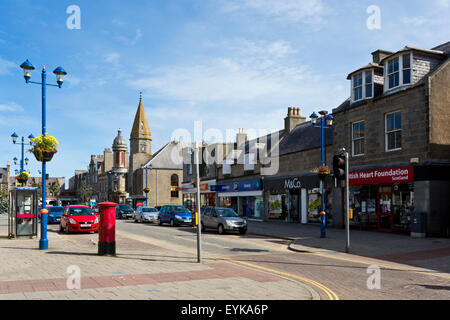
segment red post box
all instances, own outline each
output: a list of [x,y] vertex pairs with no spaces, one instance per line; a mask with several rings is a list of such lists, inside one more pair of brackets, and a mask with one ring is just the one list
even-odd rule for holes
[[99,231],[98,254],[101,255],[116,255],[115,227],[116,222],[115,219],[115,209],[117,205],[116,203],[108,202],[98,203],[100,218]]

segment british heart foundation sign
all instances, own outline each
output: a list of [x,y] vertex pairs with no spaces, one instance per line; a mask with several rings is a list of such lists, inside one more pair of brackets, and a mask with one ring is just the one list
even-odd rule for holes
[[361,185],[382,184],[387,184],[408,183],[413,182],[413,166],[408,167],[385,169],[373,170],[369,171],[351,172],[349,175],[349,186]]

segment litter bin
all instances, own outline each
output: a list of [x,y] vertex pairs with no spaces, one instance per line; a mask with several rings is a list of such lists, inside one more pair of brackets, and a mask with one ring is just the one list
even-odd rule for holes
[[410,225],[411,235],[412,238],[425,238],[426,236],[426,226],[427,214],[423,212],[414,212],[412,213],[411,214],[411,221]]
[[115,213],[116,203],[109,202],[106,202],[98,204],[99,209],[100,221],[99,232],[98,255],[115,255],[116,253],[115,229],[116,225]]

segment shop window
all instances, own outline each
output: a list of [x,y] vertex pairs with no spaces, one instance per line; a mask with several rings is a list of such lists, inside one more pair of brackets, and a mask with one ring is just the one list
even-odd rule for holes
[[360,122],[353,123],[352,128],[352,148],[353,156],[364,155],[365,151],[364,149],[365,137],[365,125],[364,121],[360,121]]
[[386,151],[401,150],[402,146],[402,119],[401,112],[394,112],[386,115],[385,131],[386,129]]

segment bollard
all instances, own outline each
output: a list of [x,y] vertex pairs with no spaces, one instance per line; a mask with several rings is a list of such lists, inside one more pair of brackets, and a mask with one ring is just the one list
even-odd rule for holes
[[98,251],[98,255],[116,255],[115,229],[115,223],[116,225],[115,216],[115,209],[117,205],[116,203],[108,202],[98,203],[100,219],[99,232]]

